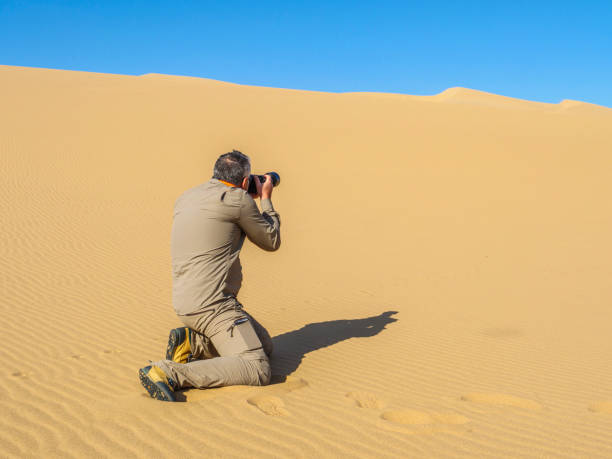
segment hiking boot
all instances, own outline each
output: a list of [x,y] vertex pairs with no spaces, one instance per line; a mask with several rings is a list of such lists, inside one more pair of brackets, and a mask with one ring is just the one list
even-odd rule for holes
[[169,335],[166,355],[166,359],[183,364],[189,361],[191,354],[190,338],[191,330],[186,327],[172,329]]
[[168,377],[162,369],[154,365],[149,365],[139,370],[139,375],[141,383],[148,392],[152,398],[163,401],[176,401],[174,394],[174,390],[176,389],[176,385],[172,379]]

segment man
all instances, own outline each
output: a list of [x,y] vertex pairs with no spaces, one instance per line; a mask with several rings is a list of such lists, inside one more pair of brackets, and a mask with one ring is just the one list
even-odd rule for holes
[[[272,342],[266,330],[243,310],[237,298],[242,279],[239,255],[245,236],[263,250],[276,251],[280,244],[280,219],[271,202],[273,183],[269,175],[262,185],[256,175],[257,195],[247,194],[251,169],[249,157],[234,150],[220,156],[215,162],[213,179],[183,193],[175,202],[171,240],[173,283],[173,307],[185,327],[171,330],[166,358],[140,369],[139,376],[142,384],[153,398],[168,401],[175,401],[174,390],[187,387],[204,388],[232,385],[267,385],[270,381],[271,373],[268,357],[272,349]],[[261,197],[261,214],[254,200]]]

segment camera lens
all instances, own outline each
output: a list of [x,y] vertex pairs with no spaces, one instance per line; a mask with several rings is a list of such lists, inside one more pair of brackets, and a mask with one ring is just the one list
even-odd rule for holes
[[[280,177],[278,173],[274,172],[269,172],[265,175],[270,175],[273,183],[273,186],[276,187],[280,182]],[[265,176],[264,179],[265,181]]]

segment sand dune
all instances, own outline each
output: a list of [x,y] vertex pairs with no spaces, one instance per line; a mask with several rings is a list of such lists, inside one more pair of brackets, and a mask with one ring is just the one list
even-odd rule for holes
[[[352,457],[612,457],[611,233],[612,229],[612,110],[571,100],[547,105],[457,87],[428,97],[385,94],[336,94],[244,86],[203,79],[159,75],[125,76],[1,66],[0,71],[0,205],[2,211],[0,273],[3,345],[0,349],[0,457]],[[138,382],[137,369],[164,354],[168,330],[178,325],[171,306],[169,239],[173,201],[182,191],[210,178],[214,158],[234,147],[250,155],[256,172],[279,171],[283,181],[272,197],[282,217],[283,247],[272,255],[248,246],[242,251],[245,281],[240,300],[275,336],[274,384],[263,388],[237,387],[183,393],[187,403],[167,404],[150,399]]]

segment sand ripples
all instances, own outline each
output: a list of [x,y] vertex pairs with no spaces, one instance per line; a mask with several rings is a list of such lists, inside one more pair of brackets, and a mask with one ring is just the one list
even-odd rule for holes
[[[19,457],[458,457],[612,457],[611,352],[606,324],[610,291],[607,286],[608,258],[610,221],[601,214],[608,204],[601,190],[610,169],[609,113],[602,109],[562,109],[493,98],[464,91],[453,91],[437,99],[365,95],[329,95],[236,86],[203,80],[153,76],[131,77],[1,68],[3,107],[0,113],[0,208],[3,214],[0,242],[1,331],[0,364],[0,456]],[[244,247],[245,286],[240,300],[275,336],[274,384],[263,388],[240,387],[185,392],[186,403],[166,404],[148,398],[138,382],[137,369],[164,354],[168,330],[177,324],[170,302],[169,231],[173,200],[183,189],[201,182],[217,152],[235,147],[247,150],[266,168],[278,167],[287,178],[274,200],[284,219],[283,249],[272,255]],[[575,151],[586,141],[590,160]],[[527,232],[528,222],[537,222],[539,231]],[[600,252],[588,251],[583,234]],[[572,182],[572,194],[557,186]],[[377,183],[375,191],[363,192],[368,183]],[[524,224],[511,226],[515,216]]]

